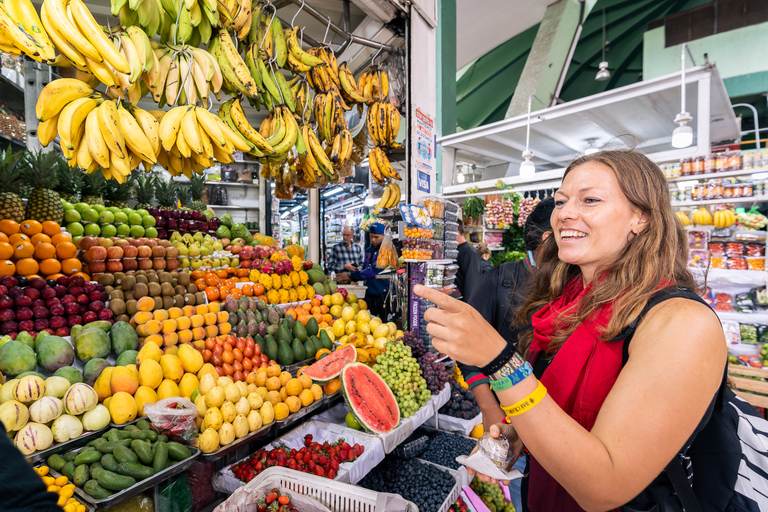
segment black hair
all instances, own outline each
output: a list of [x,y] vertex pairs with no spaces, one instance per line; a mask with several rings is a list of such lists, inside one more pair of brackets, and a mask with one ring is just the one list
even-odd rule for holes
[[524,241],[527,250],[534,251],[538,248],[542,241],[542,235],[546,232],[552,230],[550,219],[555,206],[554,197],[548,197],[538,203],[526,220],[524,231]]

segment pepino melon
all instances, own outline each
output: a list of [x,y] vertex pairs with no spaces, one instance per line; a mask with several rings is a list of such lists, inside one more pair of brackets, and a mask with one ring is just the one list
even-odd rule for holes
[[303,371],[315,381],[322,383],[333,379],[341,373],[345,366],[356,361],[357,354],[354,346],[350,344],[340,348],[336,351],[325,357],[317,361]]
[[383,434],[391,431],[399,424],[400,414],[398,405],[392,392],[381,377],[369,367],[362,363],[353,363],[344,367],[341,376],[341,388],[345,400],[357,422],[367,430],[376,434]]

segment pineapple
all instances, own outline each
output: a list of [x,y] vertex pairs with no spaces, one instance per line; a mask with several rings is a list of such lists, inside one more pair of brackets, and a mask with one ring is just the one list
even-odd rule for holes
[[57,172],[58,182],[57,191],[63,200],[71,203],[75,203],[79,202],[79,193],[82,188],[85,175],[82,171],[77,168],[71,168],[61,159],[57,168]]
[[186,186],[178,186],[176,189],[176,194],[179,201],[180,208],[178,209],[187,211],[191,209],[188,206],[190,198],[190,188]]
[[188,206],[194,211],[204,211],[207,209],[207,205],[202,199],[203,194],[205,191],[205,177],[196,175],[190,180],[190,185],[189,189],[191,194],[192,200]]
[[11,219],[20,223],[24,218],[24,204],[22,198],[17,194],[19,182],[23,171],[23,165],[18,165],[25,152],[12,153],[10,146],[4,152],[0,152],[0,181],[3,185],[4,192],[0,192],[0,220],[5,219]]
[[96,172],[85,175],[81,196],[81,201],[90,205],[105,204],[102,198],[106,185],[106,180],[101,172]]
[[134,184],[134,189],[135,197],[138,202],[135,209],[143,209],[150,208],[154,197],[154,188],[157,178],[153,175],[145,173],[136,177]]
[[25,218],[37,220],[41,222],[48,221],[61,222],[63,218],[63,207],[61,198],[58,193],[53,190],[58,184],[57,171],[58,161],[62,158],[54,152],[44,152],[40,151],[35,153],[30,152],[27,157],[24,174],[24,180],[34,188],[29,195],[25,214]]
[[176,190],[177,186],[171,177],[168,181],[158,178],[155,183],[155,196],[161,209],[172,210],[177,208],[177,195]]
[[115,180],[107,180],[106,185],[105,196],[107,200],[106,205],[111,207],[124,208],[130,208],[130,204],[126,201],[131,197],[132,192],[133,178],[129,178],[125,183],[119,183]]

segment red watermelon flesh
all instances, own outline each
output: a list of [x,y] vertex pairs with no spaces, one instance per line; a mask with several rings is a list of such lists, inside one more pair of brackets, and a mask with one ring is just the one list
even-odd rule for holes
[[353,345],[347,345],[317,361],[307,368],[302,372],[318,382],[327,382],[339,376],[345,366],[356,361],[357,354]]
[[400,420],[400,413],[395,397],[383,379],[367,365],[360,363],[355,363],[346,366],[342,371],[341,380],[341,388],[346,402],[358,422],[366,429],[377,434],[383,434],[391,431],[397,426]]

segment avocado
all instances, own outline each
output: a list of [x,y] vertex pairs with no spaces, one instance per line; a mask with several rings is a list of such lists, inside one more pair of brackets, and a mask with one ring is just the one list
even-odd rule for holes
[[293,363],[295,358],[293,352],[291,348],[287,342],[281,341],[278,346],[278,356],[277,360],[281,366],[285,366],[289,365]]
[[283,342],[290,344],[294,337],[291,333],[290,329],[283,324],[278,330],[277,336],[277,340]]
[[277,360],[278,356],[278,345],[273,336],[267,335],[265,339],[266,346],[266,350],[264,352],[270,360]]
[[317,321],[314,317],[310,317],[306,325],[306,334],[309,336],[316,336],[318,333],[319,327]]
[[333,346],[333,342],[331,341],[330,337],[325,329],[319,331],[319,339],[321,343],[323,348],[325,348],[329,350],[332,350]]
[[308,339],[308,333],[304,326],[301,322],[295,322],[293,326],[293,337],[299,339],[302,343]]
[[304,346],[299,338],[294,338],[292,343],[291,348],[293,352],[294,360],[298,362],[306,359],[306,352]]
[[312,338],[307,338],[305,342],[304,341],[305,358],[313,358],[317,351],[315,348],[314,343]]

